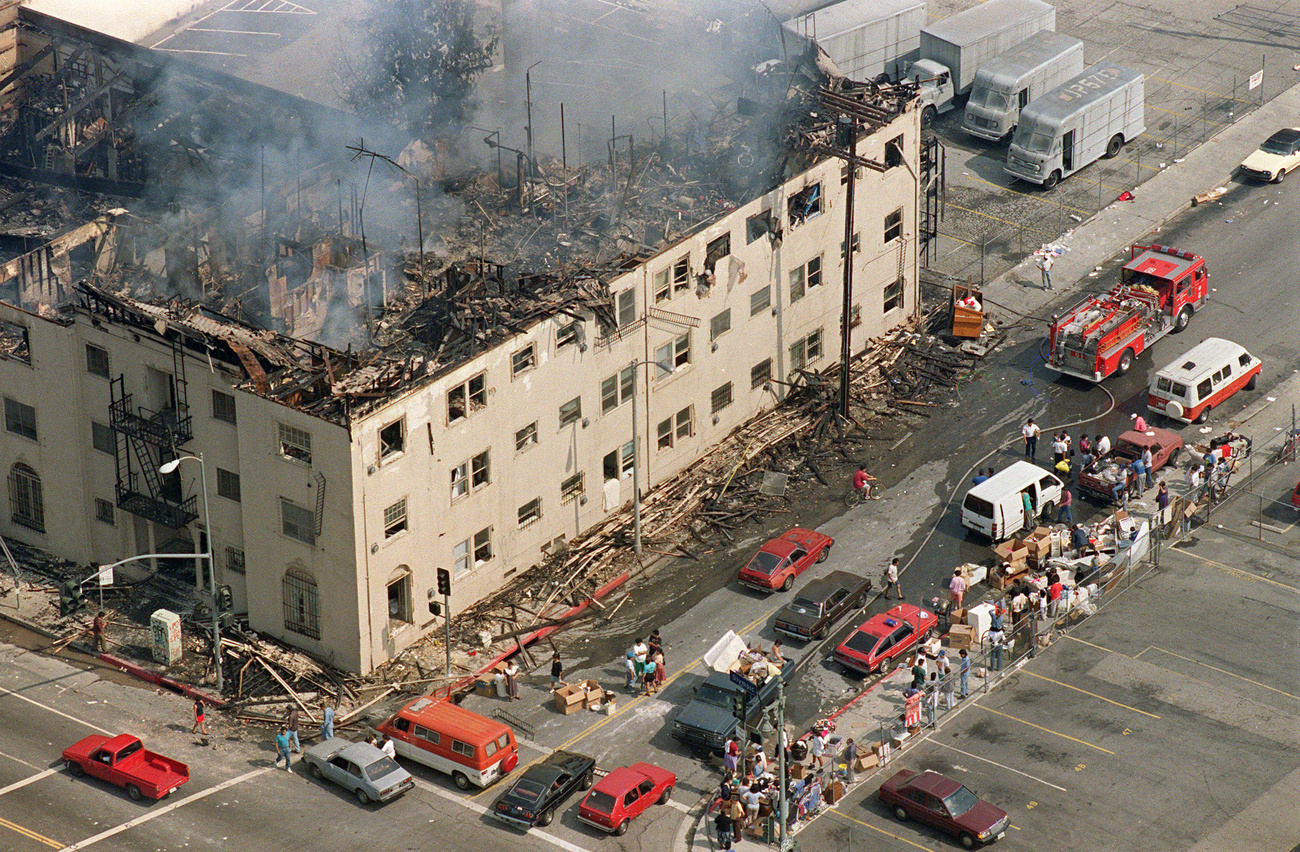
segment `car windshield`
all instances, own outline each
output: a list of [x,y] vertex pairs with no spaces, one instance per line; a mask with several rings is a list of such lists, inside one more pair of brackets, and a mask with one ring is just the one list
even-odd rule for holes
[[966,787],[962,786],[943,800],[951,816],[956,817],[964,814],[976,805],[978,798]]
[[513,796],[528,803],[537,803],[545,791],[545,785],[529,778],[521,778],[515,785],[511,792]]
[[729,709],[731,706],[730,697],[733,693],[730,691],[724,690],[713,684],[706,683],[700,686],[695,696],[697,700],[709,705]]
[[747,568],[752,571],[764,575],[770,575],[780,567],[784,561],[781,557],[766,552],[760,551],[750,562]]
[[399,771],[400,767],[392,758],[384,757],[366,767],[365,772],[367,778],[372,781],[377,781],[394,772]]
[[1005,109],[1008,104],[1008,93],[976,85],[972,90],[969,100],[978,106],[983,106],[991,110]]
[[795,609],[801,608],[817,612],[820,608],[820,602],[799,596],[795,596],[790,606]]
[[849,637],[845,644],[848,649],[867,655],[871,653],[879,643],[881,638],[863,631],[857,631]]
[[587,797],[583,805],[591,810],[605,814],[612,814],[615,806],[615,799],[607,793],[597,790],[593,790]]
[[1270,138],[1261,145],[1261,150],[1268,153],[1283,155],[1287,155],[1291,153],[1291,141],[1288,137],[1279,135]]
[[1134,459],[1140,457],[1143,452],[1143,448],[1124,440],[1118,441],[1113,450],[1113,455],[1130,459]]
[[1051,151],[1054,138],[1053,134],[1047,133],[1033,132],[1029,137],[1025,146],[1029,150],[1041,153],[1048,153]]

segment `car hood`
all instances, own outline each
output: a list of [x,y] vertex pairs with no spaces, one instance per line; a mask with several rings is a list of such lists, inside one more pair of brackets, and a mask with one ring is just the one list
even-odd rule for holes
[[736,720],[728,710],[698,701],[693,701],[684,708],[673,721],[687,727],[707,732],[721,734],[729,730]]
[[988,830],[1001,820],[1007,817],[1006,811],[980,799],[970,810],[960,816],[957,821],[963,828],[975,834]]
[[1270,171],[1283,164],[1286,158],[1281,155],[1268,152],[1258,148],[1243,161],[1242,167],[1259,171]]

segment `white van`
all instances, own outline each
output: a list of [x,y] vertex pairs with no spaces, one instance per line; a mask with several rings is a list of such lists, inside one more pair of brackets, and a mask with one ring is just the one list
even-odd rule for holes
[[1050,472],[1030,462],[1021,460],[970,489],[963,501],[960,518],[962,526],[985,535],[995,542],[1009,538],[1026,527],[1022,493],[1028,492],[1033,506],[1033,520],[1039,518],[1049,522],[1056,520],[1054,514],[1064,487],[1060,479]]
[[1208,418],[1210,410],[1220,405],[1240,389],[1254,390],[1263,362],[1234,341],[1214,337],[1206,339],[1156,373],[1148,389],[1148,409],[1183,423],[1202,423]]

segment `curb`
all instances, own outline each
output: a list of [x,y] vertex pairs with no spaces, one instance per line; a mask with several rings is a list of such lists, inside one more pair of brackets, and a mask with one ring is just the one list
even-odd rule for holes
[[61,637],[49,630],[34,623],[21,618],[15,615],[0,612],[0,618],[16,625],[32,631],[49,639],[57,642]]
[[108,653],[102,653],[96,656],[101,661],[113,666],[120,671],[186,696],[217,708],[222,708],[225,704],[223,699],[171,678],[152,671],[136,663]]

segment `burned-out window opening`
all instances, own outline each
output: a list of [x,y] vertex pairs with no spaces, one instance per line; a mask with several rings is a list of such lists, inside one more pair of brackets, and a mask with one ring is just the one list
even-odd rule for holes
[[[861,232],[855,232],[852,236],[852,252],[856,254],[860,253],[861,247]],[[841,239],[840,244],[840,253],[842,261],[846,258],[844,242]]]
[[774,218],[770,210],[763,210],[746,218],[746,242],[749,244],[776,231]]
[[95,450],[110,455],[116,455],[116,439],[113,430],[108,425],[91,420],[92,434],[92,445]]
[[633,378],[634,374],[634,368],[630,366],[603,380],[601,384],[601,401],[602,415],[610,413],[631,399],[634,386]]
[[752,293],[750,299],[750,315],[754,316],[768,309],[771,304],[771,289],[769,284]]
[[45,533],[42,483],[39,474],[29,466],[20,462],[12,465],[8,479],[12,521],[23,526],[41,533]]
[[6,396],[4,398],[5,422],[7,431],[37,441],[38,435],[35,408]]
[[561,494],[561,504],[563,505],[581,497],[585,491],[584,474],[580,472],[569,477],[562,482],[560,490]]
[[453,424],[478,411],[486,406],[486,372],[471,377],[465,382],[450,389],[447,394],[448,424]]
[[86,368],[88,373],[106,378],[110,378],[110,369],[109,354],[106,349],[92,344],[85,344]]
[[575,320],[558,327],[556,334],[556,347],[557,351],[569,345],[577,345],[580,341],[581,330],[582,322]]
[[381,460],[403,453],[405,449],[406,434],[405,429],[405,422],[403,417],[383,427],[379,432],[379,456]]
[[383,509],[383,523],[385,540],[408,530],[407,498],[402,499]]
[[633,460],[635,451],[633,442],[628,441],[619,448],[605,455],[603,459],[603,472],[605,481],[621,479],[631,475],[633,467]]
[[691,283],[690,262],[689,254],[677,260],[673,267],[673,294],[674,296],[690,288]]
[[112,501],[100,498],[95,498],[95,512],[96,520],[110,526],[116,526],[115,506]]
[[902,236],[902,220],[903,212],[901,207],[886,215],[884,222],[884,228],[883,239],[885,243],[898,239]]
[[758,389],[763,387],[770,381],[772,373],[772,358],[767,358],[754,365],[751,369],[751,389]]
[[245,557],[245,553],[243,549],[230,546],[225,547],[225,569],[230,572],[241,574],[246,574]]
[[280,453],[282,457],[310,465],[312,460],[311,432],[282,423],[278,424]]
[[563,428],[579,421],[582,417],[581,402],[581,397],[579,396],[563,404],[559,408],[559,428]]
[[282,595],[285,629],[316,640],[320,638],[319,600],[317,583],[312,575],[298,568],[289,568],[285,573],[282,580]]
[[387,585],[387,597],[389,620],[403,624],[408,624],[413,621],[412,614],[411,572],[408,566],[402,565],[393,572]]
[[789,198],[788,205],[788,216],[791,227],[796,227],[813,218],[818,217],[822,212],[822,188],[820,183],[807,187]]
[[512,355],[512,378],[531,370],[536,366],[536,352],[534,344],[530,344]]
[[[656,349],[656,378],[661,379],[690,363],[690,332],[688,331]],[[664,368],[670,366],[671,370]]]
[[711,395],[711,414],[715,414],[732,404],[733,398],[733,382],[727,382],[714,390]]
[[884,164],[887,169],[897,167],[903,163],[903,149],[904,135],[900,135],[890,140],[885,144],[884,153]]
[[241,502],[241,491],[239,474],[218,467],[216,476],[218,496],[237,502]]
[[710,337],[711,341],[715,340],[727,332],[731,330],[731,310],[728,308],[713,316],[710,322]]
[[471,490],[477,491],[491,482],[490,460],[489,451],[485,450],[471,459],[470,475],[471,479]]
[[282,534],[288,537],[309,545],[314,545],[316,540],[314,513],[312,509],[299,506],[285,498],[280,499],[282,519]]
[[533,421],[515,433],[515,443],[517,452],[521,452],[537,444],[538,442],[538,436],[537,421]]
[[213,389],[212,394],[212,418],[234,425],[237,423],[236,402],[234,395]]
[[716,265],[721,259],[731,254],[730,232],[715,239],[707,244],[704,266],[709,273],[714,273]]
[[882,313],[887,313],[903,306],[903,280],[901,278],[885,286],[883,297]]
[[803,298],[807,290],[820,286],[822,282],[822,255],[817,255],[802,265],[791,270],[790,275],[790,303],[796,302]]
[[531,525],[540,519],[542,515],[542,502],[540,497],[536,497],[519,507],[517,511],[518,525],[521,528],[525,528]]
[[493,555],[492,551],[491,536],[492,531],[490,527],[479,531],[473,536],[473,556],[474,566],[477,567],[491,560]]
[[672,295],[670,272],[669,267],[655,271],[652,275],[652,288],[654,301],[658,303],[669,300]]
[[633,324],[637,318],[635,290],[629,289],[616,294],[616,320],[619,328],[624,328]]
[[19,361],[31,365],[31,358],[29,338],[29,331],[27,327],[16,323],[0,320],[0,357]]

